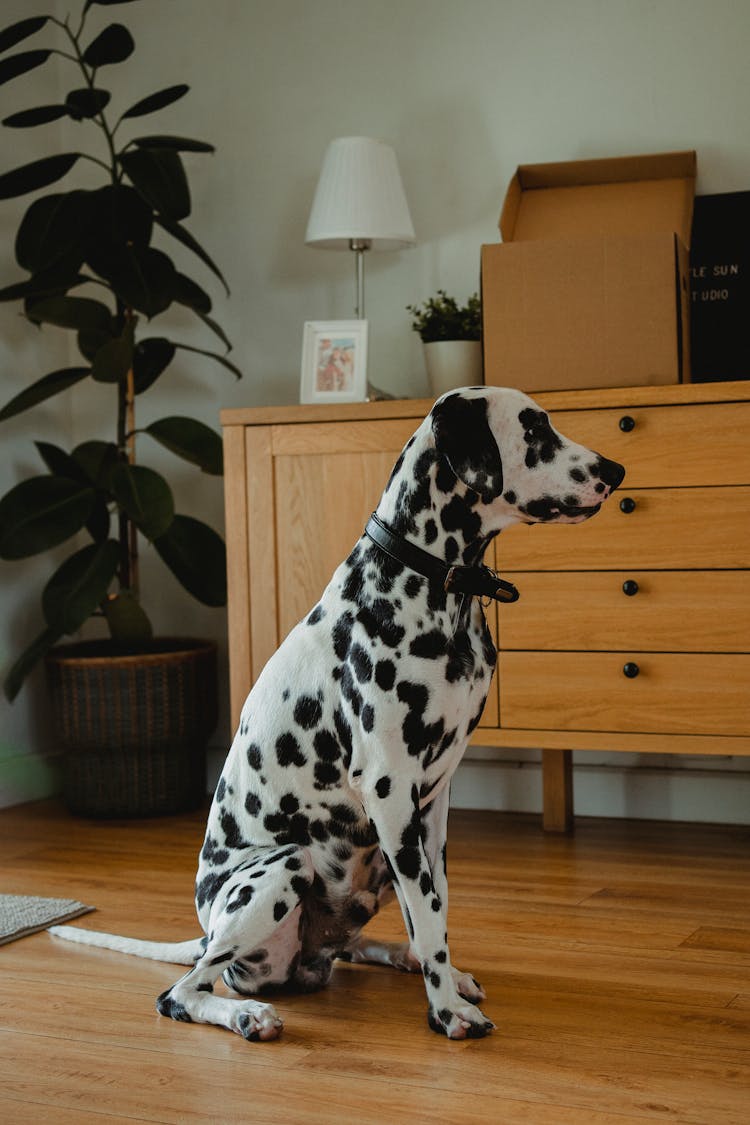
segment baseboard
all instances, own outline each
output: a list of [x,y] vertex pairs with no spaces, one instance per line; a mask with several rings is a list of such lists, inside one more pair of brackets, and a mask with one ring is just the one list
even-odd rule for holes
[[[750,824],[750,772],[743,769],[654,767],[641,764],[623,767],[611,764],[588,764],[584,762],[574,765],[574,811],[579,816],[607,817],[722,824]],[[540,762],[523,760],[464,760],[454,776],[451,787],[451,806],[458,808],[487,809],[503,811],[542,813],[542,774]]]
[[60,791],[59,756],[51,755],[21,754],[0,757],[0,808],[5,808],[51,797]]

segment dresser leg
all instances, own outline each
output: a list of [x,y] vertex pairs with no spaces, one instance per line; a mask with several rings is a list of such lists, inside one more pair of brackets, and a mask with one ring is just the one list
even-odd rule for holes
[[569,833],[574,829],[572,752],[568,750],[544,749],[542,753],[543,793],[543,829],[548,832]]

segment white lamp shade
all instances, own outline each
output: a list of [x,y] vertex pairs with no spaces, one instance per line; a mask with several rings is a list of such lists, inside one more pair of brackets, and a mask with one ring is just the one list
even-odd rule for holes
[[330,249],[348,249],[351,239],[371,241],[371,249],[394,250],[413,245],[416,239],[394,150],[384,142],[364,137],[344,137],[332,141],[326,151],[309,219],[305,240],[307,244]]

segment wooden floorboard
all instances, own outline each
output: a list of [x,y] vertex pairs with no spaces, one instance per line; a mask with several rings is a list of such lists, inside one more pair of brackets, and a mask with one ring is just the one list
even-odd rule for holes
[[[287,1027],[278,1043],[252,1044],[218,1028],[175,1023],[156,1014],[153,999],[184,971],[171,966],[55,941],[43,932],[0,947],[0,1117],[9,1125],[47,1120],[59,1125],[133,1121],[329,1125],[340,1118],[373,1124],[490,1122],[508,1125],[613,1125],[665,1121],[696,1125],[746,1125],[750,1119],[750,829],[579,819],[575,837],[544,836],[536,818],[456,811],[451,818],[449,853],[451,945],[454,963],[473,972],[489,993],[483,1008],[499,1027],[487,1040],[450,1043],[427,1028],[422,980],[379,967],[338,965],[330,986],[319,994],[277,998]],[[98,908],[75,924],[146,938],[182,939],[198,935],[191,895],[205,813],[153,821],[91,822],[70,817],[52,801],[0,812],[1,892],[77,898]],[[397,907],[388,907],[370,925],[375,936],[401,940],[403,930]]]

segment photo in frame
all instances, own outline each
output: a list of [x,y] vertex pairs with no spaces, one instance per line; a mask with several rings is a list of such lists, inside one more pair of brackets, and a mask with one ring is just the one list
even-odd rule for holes
[[336,321],[307,321],[304,325],[300,393],[300,403],[335,403],[362,402],[367,399],[367,351],[368,321],[359,319]]

